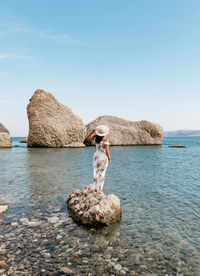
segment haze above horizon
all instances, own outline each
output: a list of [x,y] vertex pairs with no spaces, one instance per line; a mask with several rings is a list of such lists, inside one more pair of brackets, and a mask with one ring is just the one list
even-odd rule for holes
[[132,1],[87,1],[46,1],[31,0],[5,1],[0,1],[0,120],[9,130],[12,136],[28,136],[28,123],[26,109],[29,100],[36,89],[42,89],[52,93],[57,100],[71,108],[73,112],[79,116],[87,123],[102,115],[111,115],[134,121],[147,120],[158,123],[167,131],[174,130],[200,130],[200,84],[199,80],[200,72],[200,38],[199,34],[200,24],[200,1],[172,0],[164,1],[154,0]]

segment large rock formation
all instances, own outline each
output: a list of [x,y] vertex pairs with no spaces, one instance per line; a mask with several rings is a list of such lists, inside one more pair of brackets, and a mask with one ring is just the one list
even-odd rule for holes
[[[122,119],[117,117],[111,116],[100,116],[95,120],[86,125],[87,131],[88,133],[94,128],[101,124],[108,126],[110,130],[108,136],[107,136],[111,145],[160,145],[162,142],[164,132],[162,127],[159,125],[145,120],[139,121],[130,121]],[[91,144],[89,141],[85,140],[86,146]]]
[[86,129],[82,120],[78,116],[73,113],[71,109],[64,105],[58,102],[52,94],[41,90],[36,90],[31,99],[27,107],[27,111],[29,122],[29,133],[27,143],[28,147],[62,147],[69,144],[76,143],[76,142],[83,143],[86,133]]
[[92,184],[87,186],[82,190],[77,190],[69,196],[67,201],[68,207],[69,212],[74,221],[78,222],[84,225],[95,227],[104,226],[110,225],[120,218],[122,214],[122,211],[120,207],[120,200],[116,195],[112,194],[107,195],[101,194],[94,192],[92,188]]
[[8,129],[3,126],[4,125],[0,123],[0,148],[10,148],[11,146],[11,137],[9,132]]

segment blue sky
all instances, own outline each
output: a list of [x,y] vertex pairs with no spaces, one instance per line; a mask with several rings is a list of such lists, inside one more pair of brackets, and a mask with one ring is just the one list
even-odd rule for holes
[[28,136],[28,122],[26,112],[26,107],[35,89],[42,89],[52,93],[59,101],[68,106],[87,123],[102,115],[112,115],[135,121],[145,119],[161,124],[165,130],[188,129],[200,129],[200,1],[169,0],[165,1],[157,0],[114,0],[89,1],[63,0],[56,1],[20,0],[16,1],[6,0],[0,0],[0,120],[10,131],[12,136]]

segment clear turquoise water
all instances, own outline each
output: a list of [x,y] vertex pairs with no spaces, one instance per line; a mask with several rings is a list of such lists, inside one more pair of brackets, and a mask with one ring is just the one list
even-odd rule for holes
[[[107,169],[104,190],[105,194],[114,193],[120,198],[123,214],[122,219],[117,226],[120,230],[123,246],[127,248],[130,256],[135,259],[135,244],[139,248],[143,259],[149,258],[148,251],[153,250],[152,255],[159,256],[167,254],[169,258],[168,262],[172,264],[176,261],[182,262],[182,266],[190,268],[192,274],[184,275],[199,275],[200,269],[200,143],[200,137],[174,138],[164,138],[162,146],[138,147],[111,147],[112,165]],[[85,149],[53,149],[27,148],[25,144],[19,144],[20,138],[13,138],[13,149],[0,150],[0,202],[9,202],[9,208],[3,219],[9,222],[18,217],[28,216],[36,210],[44,210],[51,206],[59,206],[63,212],[66,208],[65,201],[70,193],[75,189],[79,189],[92,182],[92,159],[94,151],[93,146]],[[182,144],[188,146],[185,148],[167,148],[172,144]],[[81,231],[88,232],[87,228],[83,227]]]

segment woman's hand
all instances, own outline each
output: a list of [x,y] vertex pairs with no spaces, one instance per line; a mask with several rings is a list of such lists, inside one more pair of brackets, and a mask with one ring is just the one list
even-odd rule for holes
[[94,137],[92,136],[93,132],[98,128],[96,128],[92,129],[92,131],[88,134],[89,135],[85,138],[91,141],[94,141]]
[[108,165],[112,164],[111,163],[111,159],[108,160]]

